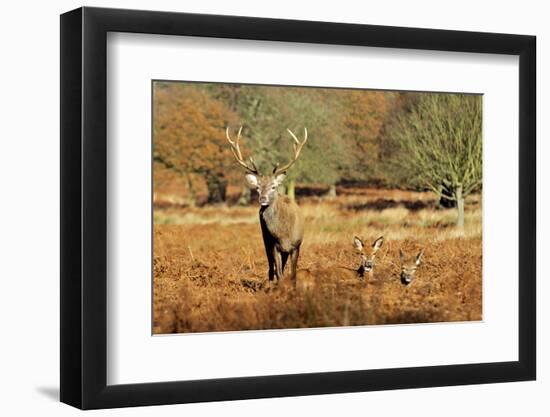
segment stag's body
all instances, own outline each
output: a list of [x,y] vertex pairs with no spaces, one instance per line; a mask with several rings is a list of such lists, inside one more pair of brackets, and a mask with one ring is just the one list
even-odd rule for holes
[[298,205],[286,196],[279,196],[277,189],[285,178],[287,169],[294,164],[307,140],[307,130],[305,130],[305,138],[301,143],[292,132],[288,130],[294,140],[294,158],[282,167],[276,166],[271,175],[261,175],[251,157],[250,164],[245,162],[239,147],[239,140],[241,132],[241,128],[235,141],[231,140],[228,128],[226,132],[227,139],[231,145],[232,152],[239,164],[245,168],[248,172],[245,176],[248,186],[258,192],[260,206],[259,217],[269,267],[268,276],[270,282],[275,279],[279,280],[283,278],[285,266],[290,255],[291,259],[291,280],[295,280],[299,254],[304,232],[304,224]]
[[269,266],[269,280],[273,280],[275,277],[282,278],[287,260],[290,255],[291,259],[291,278],[294,280],[300,248],[303,238],[304,229],[303,218],[296,203],[286,196],[277,196],[269,206],[262,206],[259,213],[260,221],[265,248]]

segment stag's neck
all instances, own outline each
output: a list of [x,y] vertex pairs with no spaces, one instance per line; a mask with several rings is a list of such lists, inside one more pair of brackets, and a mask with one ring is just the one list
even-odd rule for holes
[[279,210],[280,210],[281,206],[285,204],[285,200],[288,200],[288,197],[284,196],[280,196],[277,194],[273,201],[272,201],[270,205],[266,206],[260,206],[260,212],[261,216],[267,221],[274,218]]
[[294,247],[299,247],[303,238],[303,221],[296,205],[288,196],[279,196],[268,206],[260,208],[260,222],[265,239],[266,234],[275,239],[284,252],[291,252]]

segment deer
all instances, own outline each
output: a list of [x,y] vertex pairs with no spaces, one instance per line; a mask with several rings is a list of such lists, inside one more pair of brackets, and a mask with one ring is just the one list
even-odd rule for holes
[[371,281],[373,277],[376,254],[382,246],[385,238],[381,236],[372,242],[366,253],[364,240],[354,235],[353,245],[356,250],[359,257],[359,266],[355,268],[353,267],[337,266],[318,269],[301,269],[297,271],[296,280],[296,287],[300,290],[310,290],[315,287],[324,283],[345,282],[365,282],[368,275],[368,281]]
[[248,187],[257,191],[260,208],[259,215],[261,230],[268,263],[268,283],[272,284],[274,280],[278,283],[282,280],[286,263],[290,256],[291,262],[290,279],[295,283],[297,265],[304,234],[304,221],[297,204],[287,196],[279,195],[278,188],[284,181],[287,171],[298,159],[302,150],[308,139],[307,128],[304,128],[304,138],[301,142],[291,130],[287,129],[293,140],[294,156],[289,162],[281,166],[277,164],[270,175],[262,175],[251,156],[248,163],[244,159],[239,144],[242,130],[241,126],[235,139],[231,139],[229,126],[226,130],[226,137],[230,145],[231,150],[238,164],[246,170],[245,179]]
[[417,269],[421,264],[424,252],[424,248],[414,256],[408,256],[399,248],[400,262],[400,280],[403,285],[410,285],[414,281]]

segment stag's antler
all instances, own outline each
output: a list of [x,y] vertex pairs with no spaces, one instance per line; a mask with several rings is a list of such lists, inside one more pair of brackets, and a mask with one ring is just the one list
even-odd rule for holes
[[274,168],[273,173],[275,175],[286,172],[297,160],[303,147],[307,141],[308,137],[307,128],[304,128],[304,139],[301,143],[291,130],[287,129],[294,141],[293,145],[294,151],[294,156],[292,160],[286,164],[281,167],[277,166]]
[[239,147],[239,140],[241,136],[242,126],[239,129],[237,138],[233,141],[231,140],[229,132],[229,127],[226,128],[226,137],[231,146],[231,150],[234,156],[238,163],[242,166],[248,171],[256,175],[260,175],[259,171],[252,157],[249,158],[251,166],[250,166],[245,162]]

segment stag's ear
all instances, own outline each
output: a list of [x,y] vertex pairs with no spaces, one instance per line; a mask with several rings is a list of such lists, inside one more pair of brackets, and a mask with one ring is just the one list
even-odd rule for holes
[[424,249],[423,249],[417,254],[416,258],[416,262],[415,260],[417,266],[420,265],[424,252]]
[[374,251],[376,251],[380,249],[380,248],[383,244],[384,240],[383,236],[381,236],[373,242],[372,246]]
[[249,187],[254,189],[258,187],[258,179],[256,175],[248,173],[248,174],[245,175],[245,177],[247,184]]
[[278,174],[275,178],[275,180],[277,184],[277,186],[282,184],[282,183],[286,177],[286,173],[280,173],[282,174]]
[[354,246],[357,250],[362,251],[364,246],[363,242],[359,237],[355,236],[354,237]]

